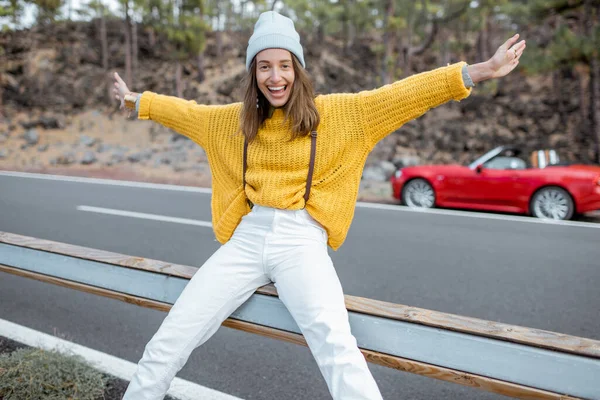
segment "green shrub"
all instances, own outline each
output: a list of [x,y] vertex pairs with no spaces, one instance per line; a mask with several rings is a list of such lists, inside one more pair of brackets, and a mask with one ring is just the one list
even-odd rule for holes
[[102,398],[106,381],[105,376],[88,365],[82,357],[70,355],[64,355],[55,351],[46,351],[34,348],[19,349],[9,354],[0,354],[0,399],[7,400],[32,400],[36,399],[53,400],[91,400]]

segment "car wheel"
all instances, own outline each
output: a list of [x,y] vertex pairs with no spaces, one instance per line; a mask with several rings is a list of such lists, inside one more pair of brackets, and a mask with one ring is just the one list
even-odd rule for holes
[[420,178],[418,179],[414,179],[406,183],[402,191],[402,202],[403,204],[413,208],[432,208],[435,204],[435,192],[432,186],[425,180]]
[[561,188],[557,187],[544,187],[535,193],[532,198],[530,206],[532,215],[535,217],[545,219],[564,220],[568,220],[572,218],[574,214],[574,204],[572,199],[568,192]]

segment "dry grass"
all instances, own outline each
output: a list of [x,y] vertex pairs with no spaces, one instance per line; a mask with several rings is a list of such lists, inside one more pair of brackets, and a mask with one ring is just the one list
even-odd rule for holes
[[11,353],[0,355],[0,398],[7,400],[35,400],[39,399],[52,400],[76,399],[81,400],[94,400],[102,397],[107,380],[105,376],[88,365],[81,357],[63,355],[57,352],[50,352],[32,348],[19,349]]

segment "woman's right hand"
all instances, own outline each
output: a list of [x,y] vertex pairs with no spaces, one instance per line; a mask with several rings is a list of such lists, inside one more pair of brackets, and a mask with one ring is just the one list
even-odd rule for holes
[[127,93],[131,93],[129,89],[125,83],[121,78],[118,73],[115,72],[113,78],[114,76],[114,82],[113,93],[116,99],[120,101],[120,109],[123,110],[124,108],[124,98]]

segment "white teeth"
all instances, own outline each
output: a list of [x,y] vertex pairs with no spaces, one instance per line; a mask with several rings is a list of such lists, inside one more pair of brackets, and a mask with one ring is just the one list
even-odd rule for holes
[[268,89],[272,91],[277,91],[282,90],[286,87],[284,86],[280,86],[282,87],[268,87]]

